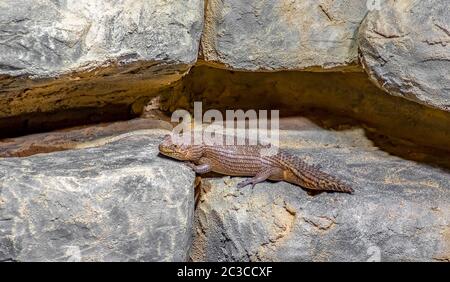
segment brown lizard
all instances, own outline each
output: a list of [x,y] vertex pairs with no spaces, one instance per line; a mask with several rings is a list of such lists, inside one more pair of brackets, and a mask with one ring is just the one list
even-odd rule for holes
[[207,145],[203,144],[199,145],[178,145],[173,143],[170,135],[167,135],[159,146],[159,150],[162,154],[175,159],[185,161],[196,173],[201,174],[212,171],[218,173],[231,176],[251,176],[253,177],[237,184],[238,189],[249,185],[253,186],[268,179],[276,181],[286,181],[311,190],[319,190],[334,191],[352,193],[353,189],[348,186],[334,177],[319,170],[317,166],[310,165],[306,163],[299,158],[279,150],[276,154],[265,156],[261,155],[261,150],[265,146],[257,145]]

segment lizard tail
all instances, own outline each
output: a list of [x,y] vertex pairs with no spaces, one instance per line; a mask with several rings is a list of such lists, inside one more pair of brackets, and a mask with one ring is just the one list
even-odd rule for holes
[[320,170],[319,166],[310,165],[306,163],[299,158],[298,157],[286,154],[287,155],[282,156],[281,160],[284,166],[289,172],[284,175],[287,181],[301,186],[309,189],[316,190],[337,191],[335,192],[353,193],[354,191],[350,186],[335,177],[328,174]]
[[315,175],[317,178],[313,180],[313,186],[315,189],[322,190],[341,192],[348,193],[353,193],[354,191],[352,188],[345,183],[341,181],[335,177],[332,176],[323,172],[317,171],[316,170]]

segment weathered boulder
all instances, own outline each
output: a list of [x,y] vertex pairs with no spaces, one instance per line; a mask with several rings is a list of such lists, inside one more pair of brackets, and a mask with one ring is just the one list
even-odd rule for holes
[[399,1],[385,0],[380,6],[380,10],[375,10],[368,14],[360,29],[359,38],[359,45],[361,56],[361,62],[371,78],[376,84],[391,94],[403,97],[407,99],[437,108],[450,111],[450,11],[448,1],[443,0],[405,1]]
[[1,1],[0,9],[0,118],[19,115],[30,112],[46,112],[77,107],[99,107],[112,104],[130,104],[142,97],[151,96],[151,90],[165,85],[180,78],[196,60],[203,21],[203,0],[175,1],[151,1],[103,0],[61,1],[41,0],[35,1],[19,0],[17,1]]
[[206,62],[231,69],[240,70],[315,70],[337,69],[354,70],[357,63],[357,47],[355,34],[367,11],[366,1],[355,0],[343,1],[314,0],[302,1],[288,1],[254,0],[250,1],[228,0],[209,0],[206,7],[204,31],[201,42],[201,48],[203,57]]
[[284,148],[305,159],[308,163],[320,165],[324,171],[336,176],[349,183],[356,190],[353,195],[337,193],[325,193],[310,195],[299,187],[283,182],[274,183],[266,182],[258,184],[254,187],[235,188],[241,178],[211,178],[202,180],[202,194],[196,212],[195,237],[191,257],[195,261],[419,261],[450,261],[450,175],[448,171],[392,156],[374,147],[361,129],[351,129],[335,132],[311,127],[298,132],[284,131],[280,134]]
[[149,130],[145,133],[128,134],[113,142],[97,147],[44,154],[23,158],[8,158],[0,160],[0,254],[0,260],[39,261],[182,261],[187,259],[192,238],[191,233],[194,207],[193,172],[185,166],[157,156],[158,152],[157,145],[166,131],[156,130]]

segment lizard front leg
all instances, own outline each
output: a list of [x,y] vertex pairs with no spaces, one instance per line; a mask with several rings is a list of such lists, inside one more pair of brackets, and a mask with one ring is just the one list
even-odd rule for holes
[[270,178],[277,179],[279,179],[283,172],[284,171],[280,168],[274,167],[267,167],[257,173],[254,177],[238,183],[236,188],[242,188],[246,186],[251,184],[253,189],[256,184],[264,181]]
[[197,174],[202,174],[207,173],[211,171],[211,166],[209,164],[205,163],[198,165],[193,164],[195,163],[190,162],[186,162],[187,165],[195,171],[193,172],[199,173]]

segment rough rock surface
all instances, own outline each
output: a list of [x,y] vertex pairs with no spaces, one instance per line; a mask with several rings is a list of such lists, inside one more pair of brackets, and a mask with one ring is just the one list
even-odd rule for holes
[[205,61],[238,70],[287,70],[315,69],[320,70],[341,68],[354,70],[357,63],[357,47],[355,35],[360,23],[367,12],[366,1],[357,0],[337,1],[322,0],[290,1],[254,0],[250,1],[230,0],[208,0],[206,10],[204,32],[202,36],[201,47]]
[[188,64],[196,61],[203,14],[203,0],[177,1],[132,1],[122,0],[116,1],[106,0],[58,1],[42,0],[35,1],[20,0],[16,1],[1,1],[0,28],[2,39],[0,46],[0,73],[13,76],[21,75],[51,77],[82,68],[94,68],[110,60],[118,60],[125,63],[141,60],[172,61]]
[[312,164],[319,164],[323,170],[339,177],[352,185],[355,190],[353,195],[337,193],[325,193],[310,195],[299,187],[283,182],[275,183],[265,182],[256,185],[254,189],[247,187],[240,189],[235,187],[241,178],[211,178],[202,180],[202,195],[196,211],[195,238],[191,256],[194,261],[389,261],[450,261],[450,172],[393,156],[375,148],[360,129],[350,129],[334,132],[316,128],[309,128],[299,132],[283,131],[281,135],[283,147]]
[[191,234],[194,206],[193,184],[194,174],[185,166],[157,156],[157,145],[166,131],[155,130],[145,135],[133,135],[99,147],[37,155],[25,158],[9,158],[0,160],[1,171],[0,176],[0,260],[42,261],[186,261],[192,238]]
[[396,1],[388,0],[383,2],[380,10],[369,13],[361,27],[359,37],[362,64],[374,82],[391,94],[444,110],[450,111],[450,11],[448,1],[431,0],[417,1]]
[[13,116],[29,112],[48,112],[52,110],[92,106],[99,107],[110,104],[130,104],[140,97],[148,95],[150,90],[167,84],[180,78],[196,60],[203,22],[203,0],[173,1],[84,0],[80,1],[40,0],[35,1],[19,0],[17,1],[1,1],[0,6],[0,117]]

